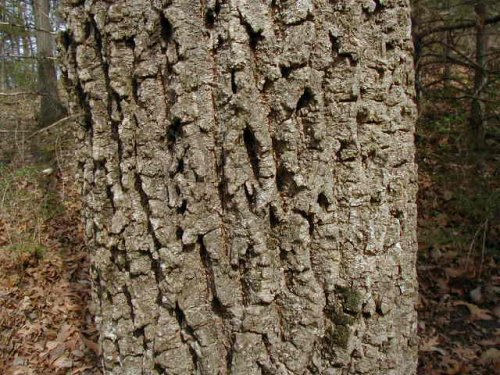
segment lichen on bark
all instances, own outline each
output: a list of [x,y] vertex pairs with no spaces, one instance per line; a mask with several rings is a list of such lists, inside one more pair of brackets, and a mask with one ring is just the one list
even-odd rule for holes
[[87,241],[92,253],[92,269],[104,371],[117,374],[383,374],[415,373],[416,363],[415,195],[416,187],[413,140],[415,114],[408,1],[371,1],[172,0],[136,1],[66,0],[63,11],[69,25],[62,39],[65,71],[74,109],[86,113],[79,133],[82,192],[86,200],[85,220]]

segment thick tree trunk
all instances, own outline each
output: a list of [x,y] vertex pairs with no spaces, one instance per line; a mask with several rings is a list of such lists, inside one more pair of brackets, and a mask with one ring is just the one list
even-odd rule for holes
[[416,184],[413,139],[415,112],[409,10],[406,0],[378,1],[257,1],[253,0],[93,1],[67,1],[65,9],[69,29],[62,39],[66,53],[67,78],[75,98],[87,115],[81,134],[83,192],[86,198],[86,232],[92,255],[102,360],[106,372],[117,374],[415,374],[417,347],[415,302],[417,291],[415,272]]
[[33,2],[35,19],[36,33],[37,60],[38,78],[38,87],[41,97],[41,101],[39,119],[39,126],[42,127],[49,125],[62,117],[66,111],[60,101],[58,92],[56,71],[53,58],[54,54],[54,44],[51,25],[49,16],[50,8],[49,0],[34,0]]

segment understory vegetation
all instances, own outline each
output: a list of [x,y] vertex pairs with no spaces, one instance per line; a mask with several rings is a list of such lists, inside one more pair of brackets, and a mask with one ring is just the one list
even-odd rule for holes
[[470,142],[466,136],[468,123],[466,113],[460,106],[445,106],[443,102],[424,103],[416,135],[417,157],[419,168],[418,222],[419,254],[417,267],[420,287],[419,320],[420,350],[419,370],[421,374],[495,374],[499,368],[498,334],[499,300],[499,276],[498,271],[500,235],[500,180],[499,176],[500,146],[496,140],[488,140],[484,149],[480,152],[470,150]]

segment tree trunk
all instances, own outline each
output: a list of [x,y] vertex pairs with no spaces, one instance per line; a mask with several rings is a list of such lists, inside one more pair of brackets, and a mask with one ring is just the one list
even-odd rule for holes
[[[5,60],[6,62],[6,56],[4,48],[6,39],[6,35],[2,32],[0,35],[0,91],[5,91],[7,88],[7,74],[6,65]],[[0,21],[6,22],[5,7],[5,0],[0,0]]]
[[484,93],[487,83],[487,67],[486,63],[487,45],[488,40],[485,21],[487,17],[487,12],[486,5],[483,1],[479,1],[474,7],[477,22],[476,27],[476,43],[475,64],[474,85],[472,99],[470,119],[470,127],[473,145],[475,149],[479,150],[483,149],[484,145],[486,118],[484,98]]
[[416,173],[413,140],[415,111],[409,11],[408,1],[282,1],[229,0],[117,1],[67,1],[64,8],[69,28],[62,38],[68,79],[76,109],[82,108],[87,116],[80,133],[83,193],[86,198],[86,234],[91,253],[103,367],[109,374],[415,374],[417,349],[415,300],[417,293],[415,270],[416,240]]
[[[23,47],[23,56],[25,57],[29,57],[33,55],[33,52],[31,43],[31,39],[29,31],[24,34],[22,39]],[[23,2],[19,3],[20,9],[20,16],[22,20],[22,24],[26,26],[27,25],[29,24],[28,19],[29,21],[29,13],[28,9],[29,9],[27,4]]]
[[39,126],[42,127],[49,125],[64,116],[65,110],[60,101],[58,92],[56,71],[53,58],[54,54],[54,44],[51,25],[49,16],[50,8],[49,0],[33,0],[36,34],[37,61],[38,71],[38,86],[41,97],[41,101],[39,119]]
[[444,62],[443,79],[443,87],[445,91],[445,95],[450,95],[449,91],[452,87],[452,75],[451,68],[452,66],[450,56],[451,58],[452,52],[451,48],[453,41],[451,31],[447,31],[449,32],[445,32],[444,39],[444,45],[443,58]]

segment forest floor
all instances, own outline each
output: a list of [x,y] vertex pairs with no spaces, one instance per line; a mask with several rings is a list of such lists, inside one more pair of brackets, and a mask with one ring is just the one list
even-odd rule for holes
[[[43,172],[47,165],[30,163],[24,135],[32,131],[34,102],[26,98],[9,98],[0,98],[0,110],[3,114],[0,130],[10,131],[13,140],[0,146],[0,150],[9,152],[8,158],[16,162],[1,166],[5,155],[0,155],[0,307],[0,373],[8,375],[43,374],[99,374],[97,359],[97,334],[91,313],[89,265],[88,255],[83,243],[83,230],[80,218],[81,205],[74,179],[75,170],[70,157],[73,147],[62,141],[71,138],[69,128],[42,135],[39,141],[48,144],[56,156],[55,172]],[[481,155],[468,153],[464,147],[463,129],[458,125],[464,122],[460,114],[421,119],[417,137],[419,172],[419,247],[418,270],[420,287],[419,312],[420,357],[418,374],[500,374],[499,306],[500,277],[498,265],[500,241],[500,155],[498,145],[490,145]]]
[[[90,309],[90,292],[89,261],[83,242],[83,230],[81,222],[81,202],[75,182],[75,167],[72,163],[71,126],[37,134],[33,142],[28,138],[34,131],[37,102],[31,97],[13,96],[0,98],[0,129],[3,133],[0,141],[0,374],[14,375],[65,374],[99,374],[97,363],[97,334]],[[50,153],[56,156],[52,163],[33,162],[33,143],[38,154]]]
[[500,250],[500,144],[490,139],[481,152],[471,152],[467,136],[467,115],[462,108],[448,108],[445,115],[437,102],[434,108],[426,108],[427,115],[419,120],[416,137],[417,161],[419,166],[418,225],[419,252],[417,268],[419,278],[420,292],[418,309],[420,345],[419,375],[453,374],[500,374],[500,275],[499,270]]

